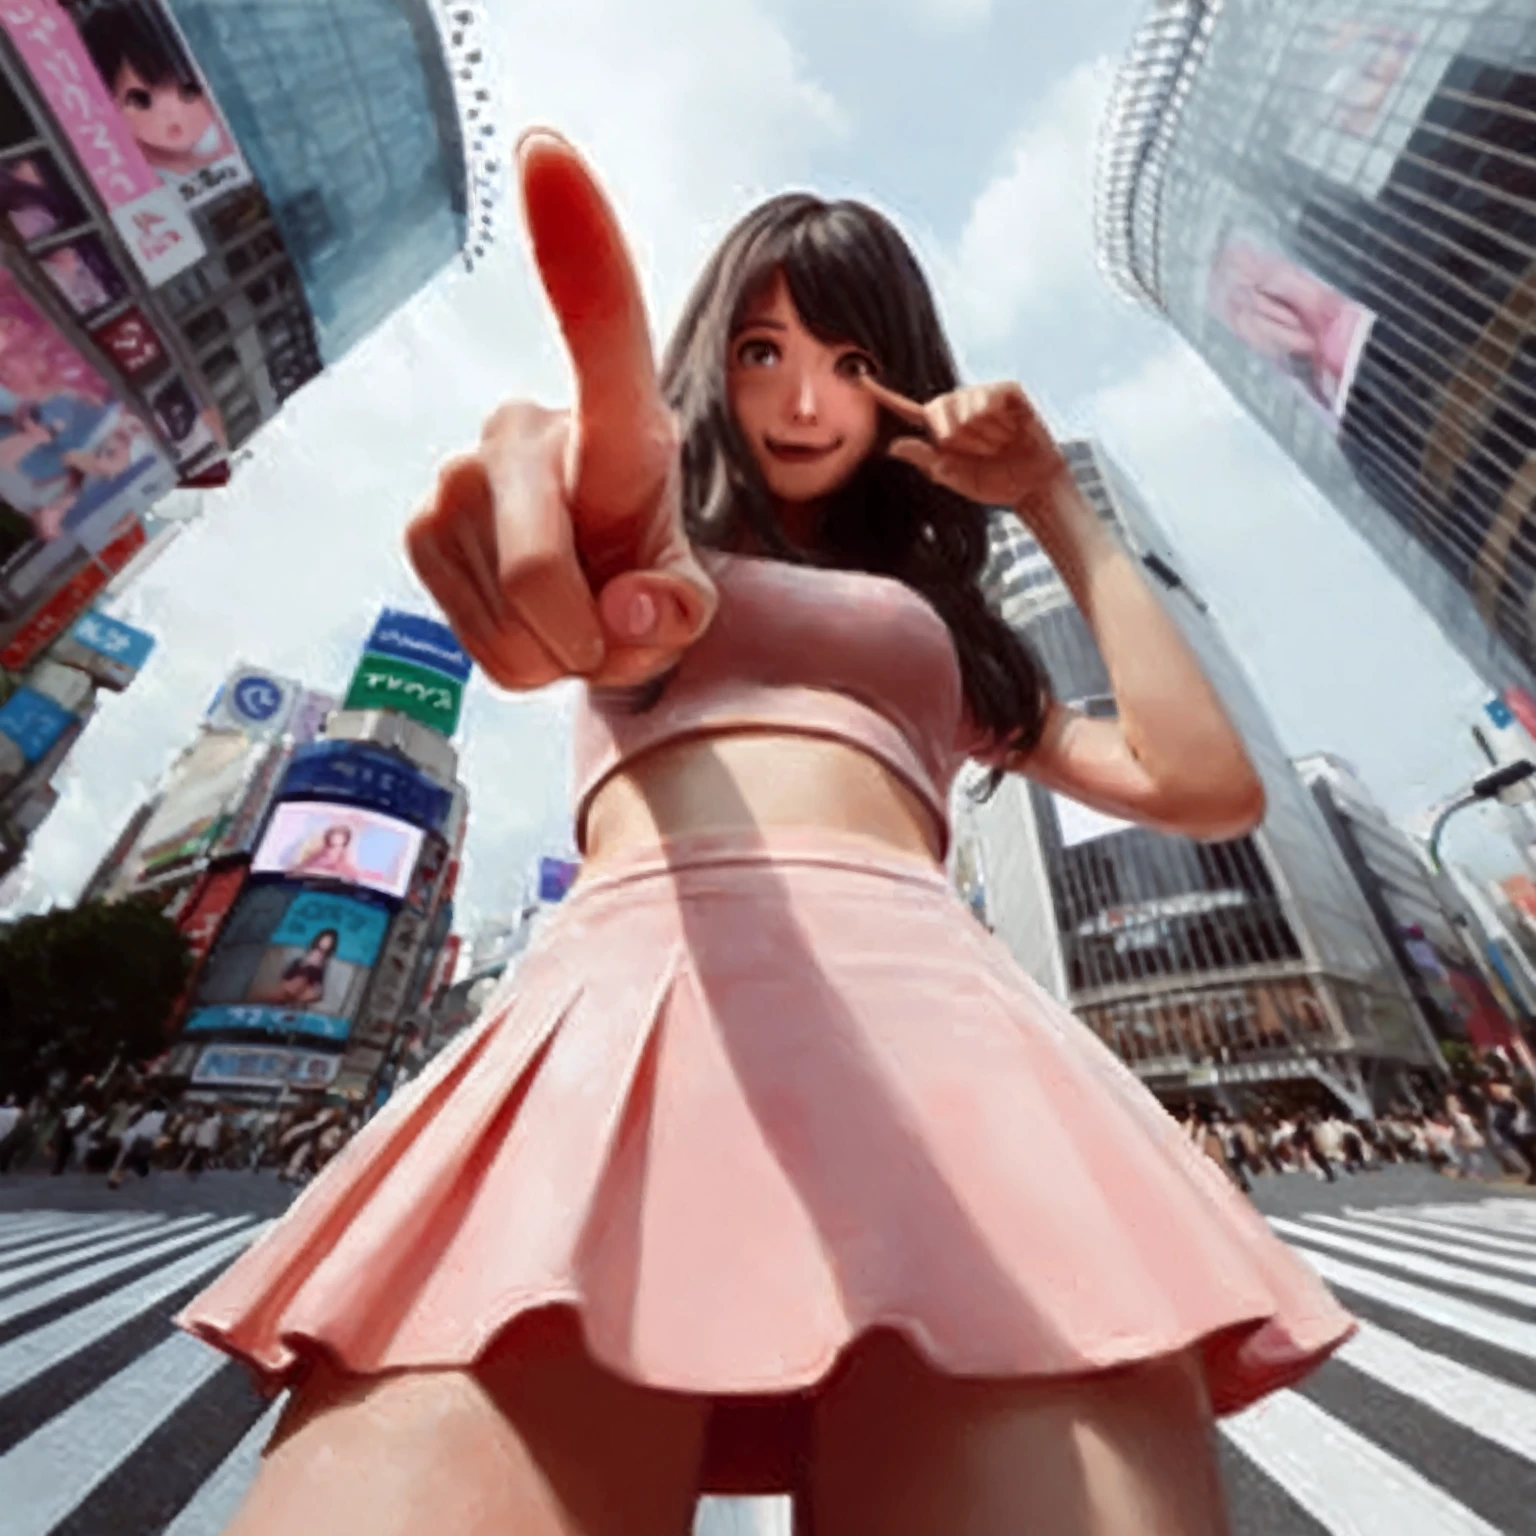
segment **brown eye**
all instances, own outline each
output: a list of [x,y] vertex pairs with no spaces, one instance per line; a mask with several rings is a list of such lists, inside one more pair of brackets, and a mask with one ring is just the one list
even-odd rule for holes
[[125,92],[124,101],[126,106],[142,111],[148,111],[153,105],[152,94],[148,90],[138,87],[134,87]]
[[840,373],[847,377],[856,378],[866,377],[871,378],[877,376],[878,370],[873,360],[868,355],[861,352],[849,352],[840,358],[837,365]]
[[749,368],[770,366],[779,359],[779,349],[773,342],[760,338],[751,338],[741,343],[736,354],[738,363]]

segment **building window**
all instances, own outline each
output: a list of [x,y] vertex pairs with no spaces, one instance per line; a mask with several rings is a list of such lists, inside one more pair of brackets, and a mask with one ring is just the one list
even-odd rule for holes
[[213,308],[187,322],[183,329],[185,337],[194,350],[200,350],[229,332],[228,319],[220,308]]

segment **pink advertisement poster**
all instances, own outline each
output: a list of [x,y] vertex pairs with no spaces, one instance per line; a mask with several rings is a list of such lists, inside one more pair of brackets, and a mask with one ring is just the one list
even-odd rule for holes
[[0,548],[0,565],[7,571],[40,547],[68,538],[87,547],[97,547],[122,518],[139,513],[174,483],[174,472],[142,422],[115,397],[104,379],[56,332],[4,270],[0,268],[0,497],[5,504],[6,537]]
[[147,281],[157,286],[190,267],[205,254],[204,244],[193,226],[177,187],[167,184],[151,168],[90,57],[77,31],[57,0],[0,0],[0,22],[80,159],[85,172],[112,213],[113,221]]

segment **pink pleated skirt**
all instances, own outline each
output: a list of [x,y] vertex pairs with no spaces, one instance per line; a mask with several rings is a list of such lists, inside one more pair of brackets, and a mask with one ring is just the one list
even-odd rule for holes
[[961,905],[940,872],[854,836],[799,831],[689,838],[631,855],[578,885],[477,1020],[371,1120],[276,1224],[182,1312],[180,1325],[245,1361],[273,1391],[319,1354],[352,1373],[472,1365],[519,1317],[549,1306],[570,1309],[595,1360],[639,1384],[730,1401],[807,1394],[865,1330],[895,1328],[937,1369],[967,1377],[1073,1378],[1199,1347],[1215,1412],[1231,1413],[1304,1376],[1351,1335],[1354,1321],[1115,1055],[1026,975]]

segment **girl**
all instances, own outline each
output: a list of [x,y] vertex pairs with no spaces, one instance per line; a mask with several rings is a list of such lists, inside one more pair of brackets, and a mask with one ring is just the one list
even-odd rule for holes
[[[780,197],[745,218],[705,269],[657,377],[637,281],[614,216],[574,150],[538,132],[518,146],[523,202],[536,262],[574,360],[575,409],[504,405],[473,452],[450,463],[407,538],[417,568],[490,678],[513,690],[578,676],[576,829],[586,862],[575,888],[484,1014],[349,1144],[286,1218],[183,1313],[181,1323],[295,1392],[235,1531],[686,1536],[698,1492],[794,1489],[818,1536],[1225,1532],[1211,1420],[1303,1376],[1351,1333],[1351,1320],[1114,1055],[1030,980],[967,913],[944,879],[947,791],[967,753],[1123,816],[1213,839],[1250,829],[1263,812],[1260,781],[1179,633],[1085,503],[1017,385],[961,388],[923,276],[894,228],[862,205]],[[1117,688],[1119,721],[1082,718],[1051,701],[1036,662],[980,600],[987,506],[1013,506],[1032,524],[1093,626]]]
[[316,932],[307,950],[288,964],[282,972],[274,1000],[281,1006],[302,1009],[308,1008],[323,1001],[329,962],[334,957],[339,941],[339,932],[332,927]]

